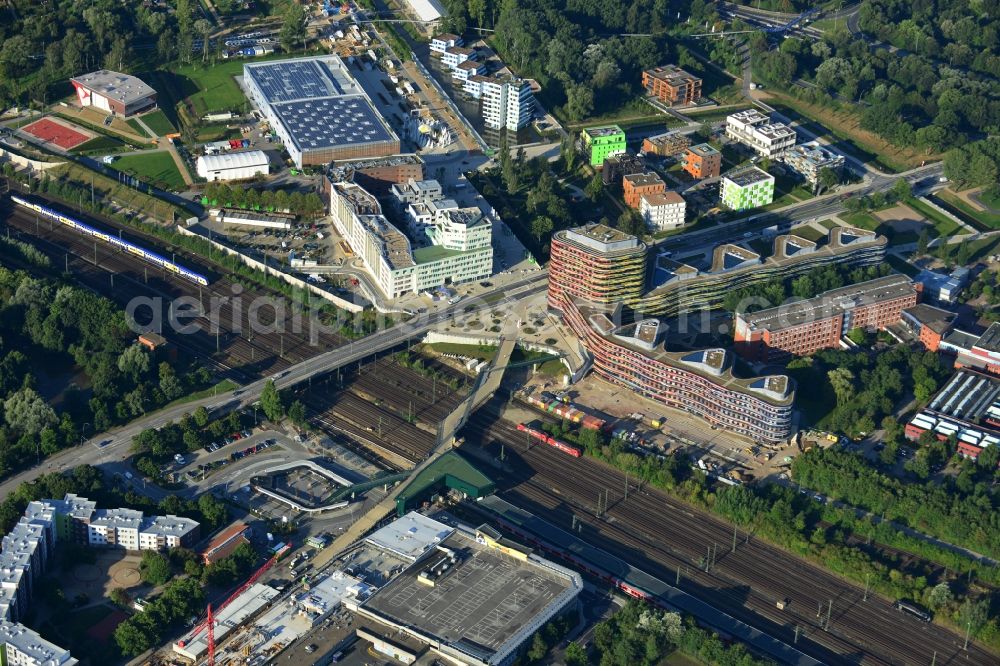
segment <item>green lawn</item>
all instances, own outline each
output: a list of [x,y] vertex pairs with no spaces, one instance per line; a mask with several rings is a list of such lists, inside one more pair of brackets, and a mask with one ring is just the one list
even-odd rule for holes
[[175,133],[176,129],[161,109],[159,109],[142,116],[142,121],[158,136],[166,136],[164,135]]
[[709,123],[721,121],[731,115],[753,107],[749,105],[738,105],[724,110],[714,110],[702,112],[695,112],[691,110],[681,110],[682,113],[693,121],[704,123]]
[[947,190],[937,191],[935,196],[972,218],[977,222],[985,227],[992,229],[1000,228],[1000,214],[991,213],[987,211],[977,210],[963,200]]
[[116,138],[100,135],[78,146],[71,151],[76,154],[93,154],[112,153],[124,147],[124,143]]
[[497,347],[484,345],[469,345],[454,343],[435,343],[427,345],[434,351],[441,354],[453,354],[482,360],[491,361],[496,355],[497,351]]
[[1000,192],[994,192],[989,189],[991,188],[986,188],[979,195],[981,201],[990,208],[1000,209]]
[[138,121],[136,118],[130,118],[126,119],[126,123],[139,135],[145,137],[149,137],[149,134],[146,130]]
[[810,241],[817,242],[822,239],[826,238],[827,234],[810,226],[804,226],[793,229],[790,233]]
[[819,224],[827,229],[832,229],[836,227],[841,226],[837,222],[831,219],[827,219],[819,222]]
[[224,379],[214,386],[202,390],[177,399],[169,403],[163,407],[164,409],[173,406],[199,400],[206,397],[224,394],[239,388],[239,385],[229,379]]
[[938,237],[948,237],[954,234],[961,229],[960,225],[950,218],[942,214],[932,207],[915,198],[910,198],[905,203],[914,210],[925,217],[932,223],[934,231]]
[[165,152],[155,152],[139,155],[129,155],[121,157],[114,162],[112,167],[117,170],[137,177],[158,187],[173,190],[180,190],[185,188],[185,183],[171,155]]
[[841,218],[850,226],[873,231],[877,230],[881,222],[869,213],[865,212],[857,212],[846,215],[841,215]]

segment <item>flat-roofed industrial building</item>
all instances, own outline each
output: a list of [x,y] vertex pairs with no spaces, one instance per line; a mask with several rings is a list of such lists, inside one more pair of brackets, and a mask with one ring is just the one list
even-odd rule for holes
[[368,96],[349,72],[341,59],[334,55],[319,56],[244,64],[243,84],[252,101],[265,115],[296,166],[327,164],[335,160],[381,157],[400,153],[400,141],[373,105]]

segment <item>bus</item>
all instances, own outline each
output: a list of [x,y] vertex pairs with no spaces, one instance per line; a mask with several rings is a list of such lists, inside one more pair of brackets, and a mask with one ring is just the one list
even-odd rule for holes
[[894,605],[897,611],[906,612],[910,614],[924,622],[930,622],[932,619],[931,615],[916,605],[903,601],[897,601]]

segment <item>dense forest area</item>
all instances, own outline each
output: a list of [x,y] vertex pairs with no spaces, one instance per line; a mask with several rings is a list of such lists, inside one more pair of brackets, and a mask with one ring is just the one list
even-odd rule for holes
[[135,343],[124,313],[110,301],[81,288],[49,280],[33,278],[23,272],[0,268],[0,470],[0,477],[40,457],[77,444],[82,440],[207,385],[211,378],[205,368],[185,368],[180,372]]

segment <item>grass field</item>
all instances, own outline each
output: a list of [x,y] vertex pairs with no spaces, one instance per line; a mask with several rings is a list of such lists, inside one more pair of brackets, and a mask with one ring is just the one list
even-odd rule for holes
[[877,229],[881,223],[880,221],[870,214],[865,212],[858,212],[840,216],[849,226],[851,226],[872,231]]
[[434,343],[426,345],[431,349],[440,354],[450,354],[464,356],[470,358],[476,358],[482,360],[491,361],[496,355],[497,351],[497,347],[482,345],[469,345],[454,343]]
[[139,124],[138,120],[134,118],[126,119],[126,123],[139,135],[144,137],[151,138],[146,130]]
[[89,140],[70,151],[75,154],[91,154],[112,153],[124,147],[124,143],[116,138],[101,135]]
[[827,234],[810,226],[803,226],[794,229],[790,232],[793,234],[811,241],[816,242],[822,239],[826,238]]
[[53,178],[65,179],[89,187],[92,182],[101,196],[162,221],[172,221],[172,214],[181,215],[184,220],[190,213],[184,209],[120,183],[115,178],[106,176],[75,163],[65,163],[46,172]]
[[926,218],[932,223],[934,232],[937,236],[944,237],[948,237],[961,230],[960,225],[950,218],[942,214],[930,206],[915,198],[909,198],[905,203],[911,208]]
[[1000,192],[994,192],[987,188],[980,193],[980,200],[987,206],[994,209],[1000,209]]
[[827,229],[832,229],[840,225],[835,221],[831,219],[827,219],[819,222],[819,224]]
[[163,189],[176,190],[184,189],[185,183],[171,155],[164,151],[137,155],[130,155],[119,158],[112,165],[114,169],[132,175]]
[[162,136],[173,133],[177,130],[161,109],[158,109],[142,116],[142,121],[153,131],[159,136]]
[[1000,228],[1000,214],[993,213],[986,211],[976,209],[954,194],[946,190],[935,192],[935,196],[962,212],[989,229],[996,229]]
[[807,123],[805,127],[821,137],[825,135],[833,142],[836,148],[853,156],[867,163],[875,163],[889,170],[896,172],[918,167],[923,161],[939,159],[941,155],[927,155],[912,149],[897,147],[873,133],[861,128],[858,114],[850,110],[835,109],[807,102],[789,95],[769,91],[767,103],[793,120],[797,120],[797,116],[813,121],[811,125]]

